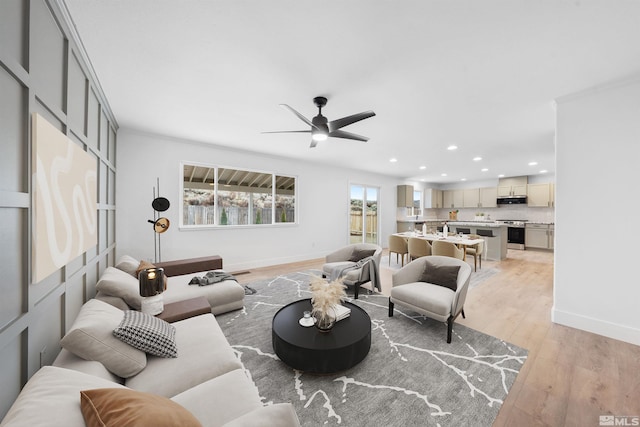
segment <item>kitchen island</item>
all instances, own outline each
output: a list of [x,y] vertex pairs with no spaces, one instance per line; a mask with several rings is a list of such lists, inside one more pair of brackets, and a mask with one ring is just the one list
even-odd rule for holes
[[493,221],[446,221],[450,232],[460,233],[459,229],[468,229],[471,234],[477,234],[482,236],[485,241],[484,258],[486,259],[498,261],[506,259],[507,253],[508,226],[504,224]]

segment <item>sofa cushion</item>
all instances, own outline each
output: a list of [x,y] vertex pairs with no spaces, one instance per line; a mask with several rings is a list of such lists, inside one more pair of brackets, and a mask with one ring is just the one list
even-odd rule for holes
[[99,427],[112,426],[125,427],[132,426],[177,427],[202,427],[201,423],[185,408],[169,399],[164,397],[122,388],[103,388],[99,389],[85,390],[80,391],[80,407],[87,427]]
[[122,255],[118,260],[114,267],[125,272],[131,275],[135,278],[137,278],[136,270],[139,267],[140,261],[128,255]]
[[[195,386],[171,398],[171,399],[184,407],[204,424],[211,426],[220,426],[249,412],[262,407],[258,391],[243,369],[236,369]],[[277,426],[279,424],[271,424]]]
[[126,378],[139,373],[146,365],[147,359],[145,353],[121,341],[113,335],[113,331],[120,323],[124,316],[124,312],[100,300],[92,299],[84,304],[70,330],[61,340],[61,346],[76,355],[86,360],[99,361],[111,372],[121,377]]
[[424,271],[423,272],[420,281],[446,287],[454,291],[457,291],[457,279],[460,266],[453,266],[437,265],[426,262]]
[[84,427],[85,423],[80,408],[80,390],[91,388],[125,388],[110,381],[84,373],[62,368],[50,366],[44,366],[31,377],[7,413],[2,422],[2,427],[49,426]]
[[247,427],[298,426],[299,420],[295,411],[290,403],[280,403],[261,407],[239,417],[229,422],[224,424],[224,427]]
[[52,366],[74,370],[98,377],[106,379],[118,384],[123,384],[123,379],[106,369],[103,364],[97,361],[90,361],[82,358],[63,348],[62,348],[52,364]]
[[140,350],[153,355],[163,357],[177,357],[177,350],[175,340],[175,327],[163,320],[146,313],[130,310],[124,311],[124,317],[116,329],[114,329],[113,334],[122,341]]
[[[133,389],[170,397],[213,378],[242,367],[240,362],[226,339],[213,315],[209,314],[205,314],[172,323],[176,329],[175,338],[179,354],[177,358],[162,358],[150,355],[147,358],[147,367],[136,375],[125,380],[125,385]],[[167,374],[179,371],[180,375],[171,375],[171,381],[167,381]]]
[[107,267],[101,276],[96,286],[96,290],[103,294],[122,298],[130,307],[137,310],[141,309],[142,296],[140,295],[138,279],[123,271],[113,267]]

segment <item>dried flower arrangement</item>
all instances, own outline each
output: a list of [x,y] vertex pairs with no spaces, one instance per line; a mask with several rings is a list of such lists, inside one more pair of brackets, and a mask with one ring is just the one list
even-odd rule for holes
[[314,315],[318,314],[323,315],[331,312],[333,306],[339,304],[342,300],[346,299],[346,287],[341,280],[336,280],[328,283],[323,279],[315,275],[310,282],[310,289],[313,295],[311,300],[313,308],[313,313]]

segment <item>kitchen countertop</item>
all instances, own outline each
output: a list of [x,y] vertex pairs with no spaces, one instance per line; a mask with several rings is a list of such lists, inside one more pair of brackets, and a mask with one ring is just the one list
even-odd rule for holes
[[431,219],[433,218],[427,219],[420,219],[408,218],[406,219],[397,219],[397,222],[405,222],[412,223],[421,222],[419,223],[426,222],[444,222],[449,220],[447,219]]

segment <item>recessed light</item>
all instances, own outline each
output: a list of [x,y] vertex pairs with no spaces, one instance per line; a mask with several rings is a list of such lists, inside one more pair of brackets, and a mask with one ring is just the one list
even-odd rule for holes
[[448,175],[446,173],[442,173],[441,176],[445,177]]
[[392,158],[388,160],[392,163],[398,162],[397,161],[397,159],[396,158]]
[[534,166],[538,164],[538,162],[534,161],[530,162],[527,164],[530,166]]
[[499,174],[498,177],[501,178],[505,176],[504,174]]
[[426,180],[427,179],[423,178],[419,181],[425,182]]
[[482,157],[478,156],[476,157],[475,158],[474,156],[473,161],[478,161],[482,160]]
[[540,170],[539,173],[544,174],[548,172],[547,170]]
[[458,147],[455,145],[451,145],[447,147],[447,150],[456,150]]
[[420,166],[419,169],[421,170],[425,170],[426,168],[426,166],[422,165],[424,166]]
[[483,172],[487,172],[488,170],[488,168],[484,168],[480,170]]
[[461,178],[461,181],[465,181],[468,179],[465,178]]

